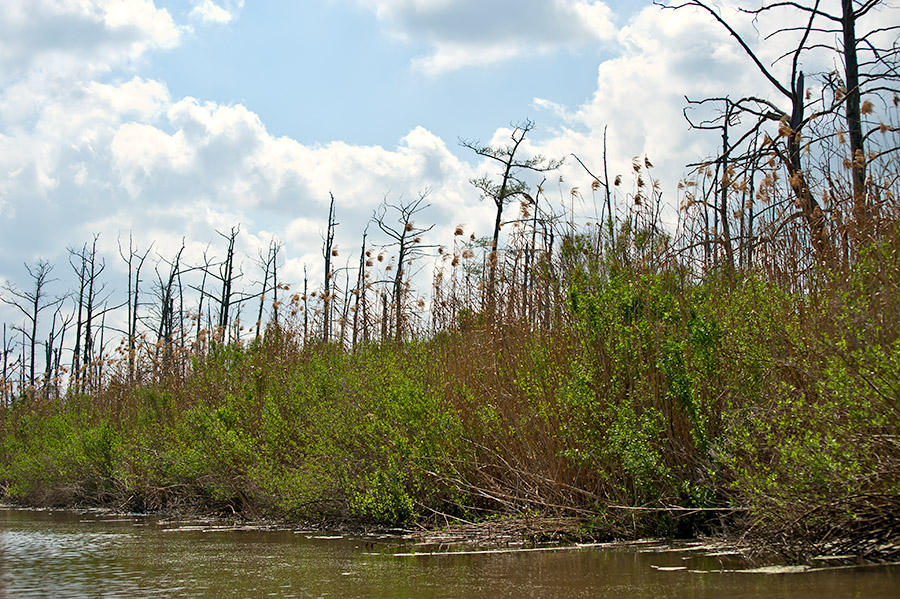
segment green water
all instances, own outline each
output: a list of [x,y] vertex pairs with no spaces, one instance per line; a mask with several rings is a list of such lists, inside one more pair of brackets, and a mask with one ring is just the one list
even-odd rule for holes
[[0,597],[488,597],[614,597],[618,599],[669,597],[788,597],[818,599],[900,597],[900,568],[888,567],[837,570],[797,574],[716,573],[708,571],[735,568],[735,558],[710,556],[701,551],[647,551],[648,547],[598,547],[553,551],[404,556],[395,554],[436,550],[385,537],[330,538],[324,533],[296,531],[223,530],[205,531],[150,519],[0,508]]

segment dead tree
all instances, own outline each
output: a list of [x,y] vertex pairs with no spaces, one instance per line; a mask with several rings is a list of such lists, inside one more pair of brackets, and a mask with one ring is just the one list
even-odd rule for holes
[[4,406],[8,406],[10,399],[12,383],[11,382],[12,374],[9,366],[9,356],[13,353],[14,347],[13,341],[7,337],[7,325],[4,321],[3,326],[2,346],[0,346],[0,351],[2,351],[2,379],[0,379],[0,384],[3,384],[0,388],[0,397]]
[[303,302],[303,342],[304,347],[308,341],[308,326],[309,322],[308,311],[308,277],[306,264],[304,266],[304,279],[302,300]]
[[[709,103],[723,104],[722,110],[710,119],[694,120],[687,108],[684,112],[685,117],[692,128],[699,130],[712,130],[720,132],[722,143],[721,153],[714,161],[713,187],[710,194],[703,193],[697,200],[703,204],[704,210],[713,209],[712,241],[715,245],[713,250],[714,262],[719,258],[717,248],[721,246],[725,253],[727,273],[735,272],[735,263],[733,241],[730,229],[729,190],[734,179],[735,168],[731,161],[732,147],[729,142],[729,130],[738,123],[735,106],[727,96],[723,98],[709,98],[698,101],[687,100],[691,107],[699,107]],[[702,163],[699,168],[704,169],[709,167],[709,163]],[[707,246],[709,242],[708,230],[705,234]],[[708,228],[708,216],[705,216],[705,222]],[[712,202],[707,198],[712,195]]]
[[105,259],[97,260],[96,248],[97,236],[95,236],[88,260],[88,273],[86,299],[86,308],[84,324],[84,337],[83,364],[88,374],[86,382],[89,391],[92,383],[89,366],[93,360],[95,339],[93,332],[93,326],[94,320],[97,316],[94,312],[105,289],[105,284],[99,282],[98,277],[105,270],[106,264]]
[[345,278],[341,300],[341,310],[339,318],[340,330],[340,347],[346,347],[346,333],[347,325],[349,321],[350,299],[351,294],[350,289],[350,275],[349,258],[343,269],[345,274]]
[[[246,293],[235,288],[236,282],[243,277],[235,246],[239,230],[237,226],[232,228],[228,234],[216,232],[227,241],[225,258],[220,262],[215,262],[204,256],[204,265],[200,267],[185,268],[181,272],[200,270],[204,273],[201,286],[190,286],[196,291],[200,292],[201,298],[200,310],[202,311],[202,298],[206,299],[208,305],[217,304],[217,312],[215,336],[221,343],[240,342],[240,325],[236,324],[245,303],[260,297],[261,293]],[[212,279],[221,285],[218,295],[207,290],[207,279]],[[212,313],[212,307],[207,312]]]
[[79,252],[69,247],[69,263],[75,273],[78,280],[78,294],[76,302],[76,321],[75,342],[72,355],[70,386],[73,382],[77,390],[78,385],[77,381],[79,377],[80,361],[80,348],[82,329],[83,324],[82,320],[84,301],[87,279],[87,263],[86,261],[87,247],[85,243]]
[[232,304],[233,286],[235,279],[234,269],[235,247],[235,242],[239,231],[239,227],[232,227],[228,235],[219,232],[219,235],[226,239],[227,243],[226,258],[220,266],[218,277],[222,285],[219,299],[218,328],[224,335],[229,323],[229,312]]
[[331,326],[332,284],[332,279],[334,274],[332,271],[332,258],[337,256],[337,251],[334,247],[334,243],[335,227],[340,223],[335,222],[335,201],[333,193],[330,193],[330,200],[326,231],[323,241],[324,274],[323,293],[322,299],[323,303],[323,342],[327,344],[330,338]]
[[[59,380],[60,357],[64,345],[66,329],[75,315],[71,314],[61,315],[63,303],[59,302],[56,306],[51,321],[51,325],[44,345],[45,349],[45,360],[44,381],[43,385],[45,398],[49,399],[51,395],[51,389],[57,387],[55,382]],[[57,339],[60,343],[56,346]]]
[[90,367],[93,358],[94,344],[93,324],[97,316],[95,309],[104,299],[105,284],[99,281],[99,277],[106,268],[106,260],[97,256],[97,242],[100,235],[95,235],[90,245],[84,244],[80,250],[69,249],[69,261],[78,278],[79,286],[76,315],[76,337],[73,352],[72,373],[75,389],[79,391],[91,388]]
[[[163,360],[167,365],[171,364],[173,352],[173,344],[176,326],[180,323],[183,339],[183,295],[180,283],[181,269],[181,257],[185,247],[183,239],[182,244],[175,254],[171,262],[161,257],[156,269],[157,280],[158,320],[156,331],[157,340],[156,349],[157,359],[161,350],[163,354]],[[168,265],[168,273],[164,276],[159,271],[159,265]],[[176,293],[179,297],[178,302],[179,309],[176,316]]]
[[[407,275],[417,258],[423,256],[426,249],[432,247],[423,243],[422,236],[434,228],[434,224],[426,227],[416,225],[413,219],[431,205],[425,203],[429,191],[423,191],[415,201],[397,204],[390,203],[385,199],[375,213],[373,219],[377,226],[390,240],[384,248],[396,248],[397,253],[396,270],[390,283],[393,291],[392,298],[394,313],[394,340],[399,343],[403,337],[403,318],[404,292],[407,285]],[[389,212],[396,220],[391,222],[387,220]],[[385,318],[388,313],[385,307]]]
[[14,308],[25,318],[22,326],[12,328],[21,332],[23,336],[23,343],[28,345],[28,384],[33,388],[36,382],[36,351],[38,326],[40,313],[49,308],[57,306],[62,302],[64,298],[48,299],[46,287],[55,280],[49,278],[53,267],[43,259],[31,266],[25,263],[25,268],[32,282],[30,289],[22,290],[7,281],[0,290],[0,301]]
[[128,372],[129,380],[133,380],[135,375],[136,359],[137,326],[139,319],[138,314],[141,278],[141,271],[147,257],[152,249],[152,245],[143,253],[138,252],[133,246],[133,235],[129,233],[127,256],[124,252],[120,240],[118,247],[120,256],[126,264],[128,277],[127,288],[127,302],[126,345],[128,364]]
[[[200,269],[202,274],[200,287],[192,287],[199,292],[197,314],[197,320],[195,338],[198,342],[201,338],[201,333],[203,329],[202,325],[204,313],[203,305],[207,294],[206,289],[206,283],[211,267],[211,262],[205,250],[203,256],[204,263]],[[212,328],[211,316],[207,313],[207,330]]]
[[[866,135],[862,129],[860,97],[866,93],[893,93],[897,90],[889,85],[899,79],[896,64],[898,49],[895,42],[891,48],[878,48],[874,37],[898,30],[899,25],[873,26],[860,37],[857,27],[861,19],[882,4],[881,0],[841,0],[841,14],[832,14],[822,8],[822,1],[773,1],[751,10],[743,10],[755,19],[766,12],[783,11],[782,24],[797,18],[797,25],[786,25],[767,35],[766,39],[776,35],[794,34],[799,38],[776,62],[787,60],[791,63],[787,82],[779,81],[770,65],[766,66],[731,24],[707,3],[699,0],[693,0],[665,7],[675,9],[694,7],[713,17],[736,41],[748,58],[769,83],[771,91],[790,102],[790,109],[782,109],[763,95],[744,97],[729,103],[736,117],[752,123],[729,147],[732,161],[752,158],[747,150],[737,151],[742,144],[747,144],[769,123],[778,130],[771,135],[765,134],[758,151],[776,158],[787,171],[789,186],[807,231],[817,262],[829,266],[836,266],[836,245],[829,230],[828,212],[834,209],[819,203],[811,189],[808,170],[803,158],[813,140],[803,137],[813,121],[837,113],[843,106],[851,139],[851,155],[848,165],[852,173],[853,211],[859,226],[865,227],[868,211],[865,189],[866,167],[874,158],[865,154],[863,145]],[[836,59],[844,62],[844,85],[835,85],[833,98],[813,98],[807,93],[804,74],[800,68],[801,56],[814,51],[834,53]],[[868,131],[884,130],[879,124]],[[862,62],[858,60],[862,52],[868,58]],[[866,66],[867,72],[859,73],[860,66]],[[883,153],[897,151],[888,147]],[[836,38],[842,40],[838,45],[832,41]]]
[[[278,292],[280,288],[280,285],[278,281],[278,254],[281,249],[281,244],[273,240],[272,261],[272,283],[271,287],[273,291],[272,316],[272,320],[277,328],[279,324],[279,307]],[[286,284],[285,289],[286,290],[290,289]]]
[[[277,260],[279,244],[273,239],[270,243],[266,256],[264,258],[261,253],[259,257],[259,262],[263,269],[263,278],[261,291],[259,297],[259,302],[255,336],[256,341],[260,340],[266,294],[268,289],[273,289],[273,311],[277,316]],[[272,279],[272,285],[269,284],[270,278]]]
[[[576,154],[571,154],[593,180],[591,189],[603,187],[605,199],[604,210],[604,214],[600,219],[607,227],[607,233],[611,244],[615,244],[614,216],[612,204],[612,196],[608,176],[607,149],[607,129],[604,125],[602,158],[603,166],[603,182],[598,176],[591,172],[587,166]],[[544,181],[540,184],[543,185]]]
[[[859,240],[870,225],[871,211],[867,201],[867,167],[871,159],[866,154],[866,140],[873,132],[883,130],[879,122],[865,131],[863,118],[864,94],[896,93],[900,75],[896,61],[900,52],[894,32],[900,30],[900,24],[885,23],[877,18],[878,9],[886,4],[883,0],[840,0],[840,13],[829,11],[821,7],[821,2],[798,1],[789,2],[782,1],[768,2],[758,8],[744,11],[756,17],[777,10],[787,10],[803,14],[824,23],[813,30],[837,38],[841,42],[831,46],[821,43],[809,47],[825,47],[835,53],[843,63],[843,81],[836,90],[835,106],[842,105],[849,139],[850,152],[849,165],[851,173],[853,201],[852,208],[855,224],[855,235]],[[879,47],[874,39],[879,36],[889,37],[894,34],[894,41],[890,47]],[[871,25],[858,34],[858,26],[867,15],[872,17]],[[786,33],[792,28],[783,28],[774,33]],[[885,150],[889,152],[897,151],[895,147]]]
[[[802,29],[800,41],[791,52],[791,69],[788,83],[783,83],[776,78],[771,69],[764,65],[757,55],[735,29],[707,4],[698,0],[691,1],[666,7],[678,10],[687,7],[696,7],[710,14],[738,43],[756,67],[777,92],[791,103],[790,111],[783,110],[774,103],[762,97],[745,97],[734,102],[728,101],[731,109],[742,114],[756,117],[756,124],[737,141],[732,147],[748,139],[767,122],[773,122],[779,125],[778,135],[767,138],[769,148],[781,161],[788,172],[790,185],[803,218],[806,224],[818,263],[828,266],[834,265],[835,252],[827,228],[826,218],[821,206],[812,193],[802,161],[803,129],[812,117],[805,114],[806,108],[804,73],[799,69],[800,59],[813,28],[815,14],[811,15]],[[784,137],[784,144],[779,140]]]
[[519,155],[521,146],[527,135],[534,127],[534,122],[529,119],[512,125],[513,129],[510,135],[510,143],[503,146],[484,145],[474,140],[459,140],[462,146],[471,150],[477,155],[498,163],[500,168],[500,177],[498,181],[488,176],[474,179],[470,181],[481,193],[483,198],[488,198],[494,203],[496,210],[495,219],[491,241],[491,251],[487,294],[489,299],[493,297],[497,259],[496,253],[499,249],[499,239],[503,210],[512,198],[526,194],[530,186],[522,179],[525,172],[545,172],[558,168],[562,161],[549,160],[540,155],[524,158]]
[[363,310],[365,309],[365,300],[367,284],[366,279],[366,269],[367,265],[366,252],[366,241],[368,229],[368,223],[363,232],[361,246],[357,275],[356,286],[354,292],[355,297],[354,299],[352,331],[351,349],[355,351],[357,345],[358,335],[358,327],[361,305]]
[[[228,234],[217,231],[218,235],[227,241],[225,258],[220,262],[209,259],[204,253],[204,266],[196,268],[203,272],[201,286],[190,286],[200,293],[200,301],[198,309],[198,338],[201,330],[199,321],[202,317],[204,297],[207,302],[210,321],[210,329],[213,328],[211,317],[213,303],[217,304],[215,330],[210,332],[214,338],[223,343],[228,343],[229,327],[232,307],[237,303],[250,297],[235,297],[240,295],[234,289],[234,282],[241,277],[243,273],[235,272],[235,243],[240,230],[238,226],[231,228]],[[207,290],[207,281],[208,277],[220,283],[220,288],[218,294]]]

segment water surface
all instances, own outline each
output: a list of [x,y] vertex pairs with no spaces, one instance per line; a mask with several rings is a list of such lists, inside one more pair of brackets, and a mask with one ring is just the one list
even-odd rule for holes
[[377,536],[349,538],[308,531],[208,530],[147,518],[0,508],[0,597],[480,597],[614,597],[618,599],[669,597],[713,598],[786,597],[805,599],[844,597],[871,599],[898,597],[899,567],[833,570],[798,574],[771,574],[710,571],[736,568],[734,557],[710,555],[708,551],[658,551],[661,547],[586,547],[575,550],[406,556],[397,554],[435,550],[406,541]]

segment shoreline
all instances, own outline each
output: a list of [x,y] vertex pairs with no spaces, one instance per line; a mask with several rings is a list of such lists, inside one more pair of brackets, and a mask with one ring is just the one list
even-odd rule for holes
[[[784,560],[762,559],[753,552],[752,546],[739,544],[721,537],[615,539],[604,541],[542,541],[513,540],[500,536],[484,535],[485,531],[500,528],[510,530],[510,524],[519,525],[534,518],[512,518],[485,521],[474,525],[452,525],[443,528],[417,529],[332,522],[291,521],[286,519],[250,519],[237,516],[229,517],[208,513],[167,510],[140,513],[95,506],[36,506],[23,505],[0,500],[0,510],[93,516],[96,522],[118,522],[151,519],[162,532],[197,532],[210,533],[233,532],[290,532],[318,540],[363,539],[368,554],[402,558],[420,558],[442,556],[492,555],[601,549],[618,550],[629,549],[648,554],[679,553],[697,553],[701,556],[720,558],[721,569],[700,569],[683,566],[674,567],[654,566],[656,570],[697,574],[810,574],[828,571],[891,567],[900,567],[900,561],[859,561],[853,556],[816,556],[804,563],[791,563]],[[411,550],[371,551],[384,543],[388,543]]]
[[530,516],[502,516],[471,523],[450,523],[432,527],[422,524],[408,527],[367,522],[351,519],[296,520],[288,518],[255,518],[237,512],[232,515],[193,509],[162,509],[138,512],[125,510],[112,506],[90,505],[33,505],[20,503],[4,498],[0,500],[0,510],[31,511],[45,513],[54,512],[126,519],[154,519],[159,526],[178,525],[177,529],[236,530],[283,531],[332,533],[344,536],[378,536],[432,545],[487,548],[520,545],[531,547],[570,545],[622,546],[648,544],[704,543],[734,549],[739,545],[728,543],[722,536],[660,537],[644,537],[636,538],[606,534],[589,534],[582,527],[587,521],[571,518],[561,518]]

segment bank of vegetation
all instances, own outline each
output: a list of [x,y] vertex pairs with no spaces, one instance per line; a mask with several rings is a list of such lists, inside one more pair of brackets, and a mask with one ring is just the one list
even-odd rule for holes
[[[463,142],[498,173],[472,182],[497,209],[492,235],[480,238],[458,226],[451,239],[437,239],[425,219],[429,197],[388,200],[376,212],[351,260],[335,244],[341,198],[331,198],[322,250],[323,280],[288,284],[277,275],[285,250],[276,242],[257,261],[257,282],[236,249],[239,229],[223,233],[220,254],[189,265],[179,249],[156,252],[119,244],[128,277],[116,296],[95,240],[71,251],[69,262],[78,284],[70,294],[54,295],[51,264],[33,265],[30,286],[7,286],[2,295],[24,318],[4,331],[0,420],[0,483],[5,499],[33,505],[107,505],[129,510],[187,509],[289,519],[440,525],[511,516],[575,520],[585,535],[624,537],[718,532],[744,537],[798,560],[820,552],[883,559],[897,557],[900,534],[900,222],[897,99],[882,76],[847,88],[845,73],[820,77],[820,96],[807,96],[796,65],[785,90],[794,108],[789,114],[757,99],[707,99],[704,126],[722,131],[722,151],[693,168],[681,187],[676,222],[665,222],[662,194],[647,156],[635,157],[630,173],[608,177],[606,164],[591,165],[569,155],[590,181],[581,191],[558,177],[559,163],[521,150],[533,123],[518,123],[501,146]],[[592,206],[594,217],[577,218],[574,204]],[[881,85],[862,97],[868,81]]]

